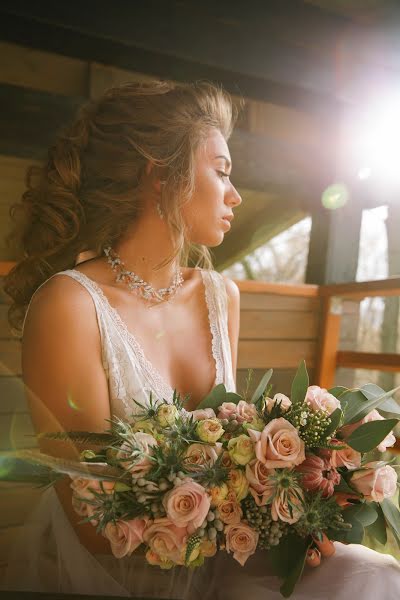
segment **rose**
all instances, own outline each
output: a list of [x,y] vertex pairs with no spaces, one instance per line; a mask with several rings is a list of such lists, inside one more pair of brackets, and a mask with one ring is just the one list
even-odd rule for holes
[[223,451],[222,453],[221,460],[221,466],[228,469],[236,467],[230,455],[227,451]]
[[122,445],[117,453],[117,458],[120,462],[122,467],[130,472],[134,478],[138,478],[142,477],[151,469],[152,463],[150,457],[152,454],[152,447],[157,445],[157,441],[152,435],[142,432],[138,432],[130,435]]
[[217,546],[215,541],[205,540],[207,539],[202,539],[200,546],[200,554],[205,557],[211,557],[215,555],[217,551]]
[[204,409],[199,409],[192,411],[189,413],[193,418],[194,421],[209,419],[215,419],[216,415],[213,409],[211,408],[206,408]]
[[236,496],[234,492],[230,491],[227,496],[218,506],[219,519],[224,523],[228,525],[229,524],[239,523],[243,515],[241,507],[237,500]]
[[252,421],[246,422],[242,424],[243,429],[246,431],[250,430],[248,429],[253,429],[258,431],[262,431],[265,427],[265,423],[261,417],[256,416]]
[[354,472],[351,478],[351,483],[356,490],[364,495],[367,500],[371,500],[377,502],[381,502],[386,498],[390,498],[395,495],[397,487],[397,475],[395,470],[389,465],[383,465],[377,461],[365,464],[364,469]]
[[246,400],[240,400],[237,404],[230,402],[223,402],[219,408],[218,417],[220,419],[236,420],[239,423],[250,422],[257,417],[257,411],[255,405],[245,401]]
[[172,404],[162,404],[157,410],[156,419],[160,426],[164,428],[173,425],[178,415],[178,411],[176,406]]
[[154,566],[158,566],[162,569],[170,569],[175,566],[173,562],[169,560],[163,560],[159,557],[157,553],[150,549],[148,549],[146,553],[146,559],[150,565]]
[[239,469],[233,469],[229,471],[228,480],[228,485],[230,489],[234,492],[238,501],[239,502],[245,498],[248,494],[249,490],[249,484],[243,471]]
[[177,525],[167,518],[160,518],[155,520],[144,530],[143,541],[149,546],[151,551],[164,563],[168,563],[170,561],[175,564],[184,564],[185,545],[187,540],[187,529]]
[[185,468],[189,471],[195,471],[206,466],[212,466],[216,461],[218,457],[218,454],[221,450],[221,443],[216,442],[215,446],[204,445],[206,444],[194,443],[187,448],[185,455]]
[[254,447],[253,443],[251,439],[248,435],[242,434],[237,437],[231,438],[228,443],[228,451],[230,456],[234,463],[241,465],[245,465],[254,458]]
[[96,498],[92,491],[99,493],[111,494],[115,487],[115,482],[111,481],[107,481],[99,480],[88,479],[81,477],[71,476],[72,482],[69,484],[75,495],[81,498],[92,499]]
[[341,445],[346,447],[331,451],[330,460],[332,466],[336,468],[341,467],[345,467],[349,470],[351,470],[359,468],[361,464],[361,454],[340,440],[332,439],[330,443],[333,445]]
[[217,506],[227,497],[229,490],[227,484],[223,482],[219,485],[211,486],[208,490],[211,497],[211,506]]
[[322,556],[327,557],[334,555],[336,550],[333,542],[329,539],[325,533],[322,533],[322,540],[318,540],[320,539],[314,537],[313,539],[319,550]]
[[260,506],[266,505],[274,492],[275,486],[269,477],[276,472],[275,471],[267,468],[265,464],[257,459],[255,459],[246,465],[246,477],[249,483],[251,493],[257,505]]
[[301,489],[297,488],[297,495],[291,490],[281,492],[274,497],[271,507],[271,516],[274,521],[280,520],[287,523],[292,524],[297,522],[303,514],[302,506],[298,496],[302,497],[303,495]]
[[290,408],[292,404],[290,399],[285,395],[281,393],[276,393],[272,399],[268,397],[265,400],[265,406],[269,414],[273,407],[278,403],[280,403],[280,409],[286,412]]
[[329,415],[333,413],[336,409],[341,407],[339,400],[325,389],[318,386],[309,386],[306,393],[305,401],[310,407],[314,411],[321,411]]
[[307,550],[306,559],[306,564],[311,567],[316,567],[320,565],[321,561],[321,553],[318,548],[310,548]]
[[153,419],[143,419],[137,421],[133,424],[131,428],[133,433],[142,432],[146,433],[153,436],[154,438],[157,434],[157,430]]
[[340,475],[326,458],[322,458],[313,454],[309,454],[301,465],[295,468],[301,475],[301,482],[304,489],[308,491],[321,490],[324,498],[331,497],[334,491],[334,486],[340,484]]
[[129,521],[119,520],[116,523],[108,522],[103,532],[103,534],[110,542],[113,555],[117,558],[121,558],[127,555],[131,555],[133,551],[137,549],[143,541],[143,535],[147,520],[144,519],[137,518]]
[[237,406],[235,403],[231,402],[225,402],[220,405],[218,412],[218,418],[222,420],[222,419],[226,419],[230,420],[232,419],[236,419],[237,413]]
[[197,423],[196,430],[198,436],[200,440],[209,443],[214,443],[224,434],[224,430],[219,420],[215,418],[216,419],[207,419],[201,420]]
[[178,527],[186,527],[191,535],[205,520],[210,508],[210,499],[205,490],[201,485],[188,478],[185,482],[166,493],[162,502],[168,518]]
[[254,430],[249,430],[249,434],[255,443],[255,453],[257,458],[266,465],[267,468],[289,468],[302,463],[305,459],[305,448],[304,441],[299,437],[297,429],[283,417],[271,421],[265,427],[261,433]]
[[240,522],[240,523],[228,525],[225,529],[226,541],[226,550],[228,553],[233,552],[233,557],[243,566],[250,555],[254,554],[258,544],[259,533],[257,532],[244,522]]
[[[71,499],[74,510],[79,516],[84,517],[91,517],[94,513],[94,507],[86,502],[83,501],[73,494]],[[93,519],[89,522],[96,527],[98,520]]]

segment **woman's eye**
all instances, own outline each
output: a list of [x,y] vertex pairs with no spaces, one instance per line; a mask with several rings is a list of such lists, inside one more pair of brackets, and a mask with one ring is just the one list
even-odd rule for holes
[[224,172],[220,171],[218,171],[219,174],[222,179],[225,178],[229,178],[230,175]]

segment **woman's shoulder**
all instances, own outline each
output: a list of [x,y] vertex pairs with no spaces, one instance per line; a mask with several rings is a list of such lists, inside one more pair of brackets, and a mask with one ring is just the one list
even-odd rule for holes
[[240,295],[240,291],[238,286],[234,280],[223,274],[213,269],[199,269],[200,271],[211,273],[213,278],[216,278],[220,283],[224,285],[227,295],[229,300],[233,300],[238,299]]

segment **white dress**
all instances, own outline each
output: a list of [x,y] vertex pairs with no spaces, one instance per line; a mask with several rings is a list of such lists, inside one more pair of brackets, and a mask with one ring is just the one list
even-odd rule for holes
[[[178,568],[166,571],[147,565],[141,555],[116,559],[111,555],[92,555],[81,545],[75,532],[65,515],[54,490],[50,488],[42,494],[41,500],[25,524],[23,532],[10,554],[9,565],[2,588],[6,590],[23,590],[150,598],[184,598],[188,600],[281,600],[279,579],[268,573],[265,552],[261,551],[249,558],[244,568],[223,552],[212,559],[207,559],[204,566],[194,571]],[[145,356],[142,349],[116,311],[111,306],[99,286],[85,275],[75,269],[57,273],[72,277],[86,288],[94,301],[102,343],[102,360],[108,379],[112,414],[127,418],[135,410],[131,398],[147,403],[149,390],[168,400],[172,398],[173,391]],[[293,600],[352,600],[357,597],[363,600],[398,600],[400,596],[400,565],[392,556],[380,554],[360,545],[335,543],[337,553],[315,569],[307,568],[293,595]],[[227,324],[227,300],[223,279],[217,272],[201,270],[203,280],[212,336],[212,352],[216,367],[215,385],[224,383],[228,391],[235,391]]]

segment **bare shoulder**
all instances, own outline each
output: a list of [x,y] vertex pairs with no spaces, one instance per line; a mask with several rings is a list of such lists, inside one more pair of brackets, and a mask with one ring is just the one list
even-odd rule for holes
[[224,281],[227,294],[229,301],[233,303],[239,303],[240,299],[240,291],[238,285],[230,278],[222,274],[221,275]]

